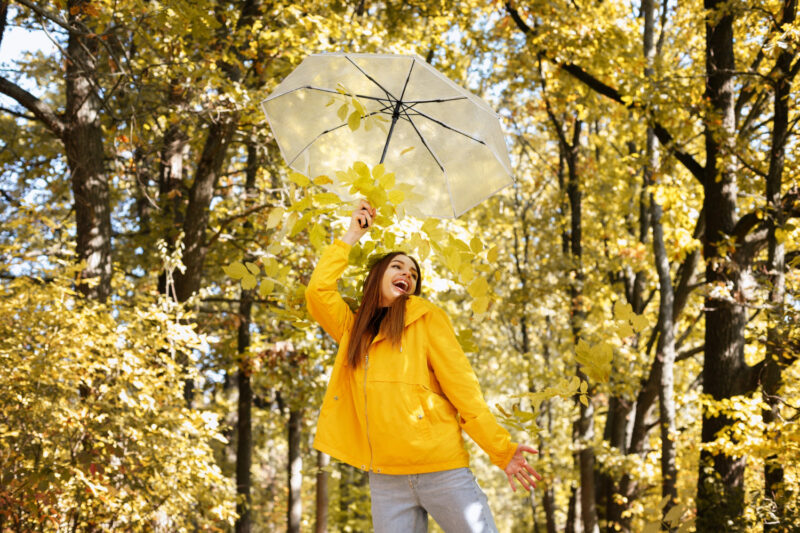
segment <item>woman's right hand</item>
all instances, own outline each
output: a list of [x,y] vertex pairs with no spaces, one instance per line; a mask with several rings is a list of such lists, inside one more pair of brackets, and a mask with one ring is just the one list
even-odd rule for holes
[[365,234],[370,230],[373,220],[376,214],[376,210],[372,207],[370,203],[365,200],[360,200],[357,208],[352,213],[349,227],[346,233],[342,239],[342,241],[352,246]]

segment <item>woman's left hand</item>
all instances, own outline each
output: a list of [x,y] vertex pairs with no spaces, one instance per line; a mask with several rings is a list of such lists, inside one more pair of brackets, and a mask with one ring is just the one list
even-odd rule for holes
[[512,458],[504,470],[513,491],[517,490],[514,482],[515,478],[528,492],[536,487],[536,481],[540,481],[542,478],[527,462],[522,452],[538,454],[537,450],[524,444],[520,444]]

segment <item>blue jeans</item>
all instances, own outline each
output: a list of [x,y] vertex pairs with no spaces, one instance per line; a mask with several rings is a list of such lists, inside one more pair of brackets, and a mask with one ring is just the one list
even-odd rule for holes
[[372,506],[372,521],[376,533],[426,533],[429,513],[446,533],[498,533],[486,496],[477,483],[469,467],[443,471],[409,475],[389,475],[370,472],[369,478]]

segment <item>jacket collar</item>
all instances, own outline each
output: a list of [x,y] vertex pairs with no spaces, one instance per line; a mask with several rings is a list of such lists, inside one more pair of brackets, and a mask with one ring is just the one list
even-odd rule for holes
[[[431,308],[431,304],[425,300],[415,295],[410,295],[406,303],[406,310],[404,322],[404,327],[407,327],[428,312]],[[384,332],[380,331],[373,340],[373,343],[377,342],[385,338]]]

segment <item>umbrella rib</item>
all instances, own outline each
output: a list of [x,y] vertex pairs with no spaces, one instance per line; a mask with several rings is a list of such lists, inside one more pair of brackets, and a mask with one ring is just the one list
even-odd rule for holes
[[460,100],[464,100],[468,99],[465,95],[460,97],[456,97],[443,99],[419,100],[406,100],[402,103],[407,104],[431,103],[441,103]]
[[[486,145],[485,141],[476,138],[464,132],[450,126],[416,109],[412,109],[415,116],[420,116],[429,120],[443,127],[452,131],[460,134],[474,141]],[[410,120],[409,115],[407,109],[406,111],[405,116]]]
[[[274,99],[302,89],[307,89],[346,96],[340,92],[336,90],[329,89],[307,85],[294,88],[271,99]],[[386,102],[391,104],[392,100],[388,98],[384,98],[367,95],[359,94],[353,94],[352,96],[365,99],[381,102]]]
[[385,142],[380,161],[380,164],[384,162],[393,131],[401,112],[401,107],[403,107],[402,99],[406,91],[415,62],[412,58],[410,68],[399,100],[396,101],[392,115],[392,120],[388,134]]
[[423,145],[434,159],[442,172],[446,181],[449,199],[455,217],[456,210],[453,201],[453,197],[451,185],[447,173],[439,159],[433,152],[407,112],[404,110],[405,119],[408,120],[412,127],[419,137]]
[[[292,165],[296,159],[316,141],[325,134],[330,133],[336,130],[348,125],[348,123],[346,122],[340,125],[321,132],[304,147],[297,154],[292,160],[288,162],[288,166]],[[375,115],[380,114],[390,107],[392,107],[389,105],[380,110],[374,111],[361,117],[362,119],[371,117]]]
[[376,85],[386,94],[388,99],[392,101],[397,101],[397,98],[393,95],[372,77],[368,74],[348,56],[345,56],[348,61],[358,70],[366,77]]
[[440,169],[444,172],[444,168],[439,159],[433,152],[416,126],[407,113],[403,113],[420,139],[423,145],[434,159]]

